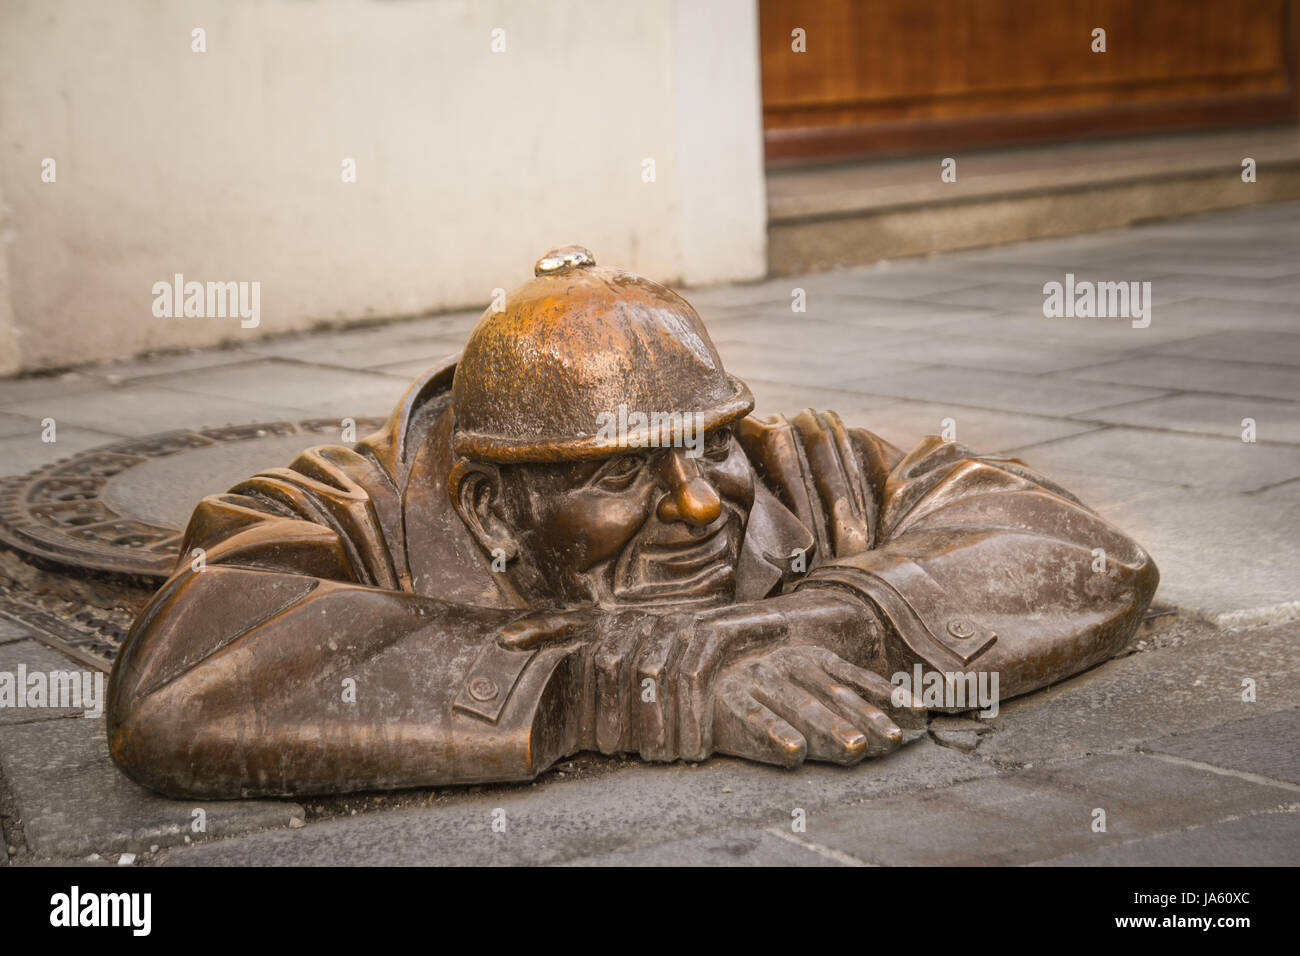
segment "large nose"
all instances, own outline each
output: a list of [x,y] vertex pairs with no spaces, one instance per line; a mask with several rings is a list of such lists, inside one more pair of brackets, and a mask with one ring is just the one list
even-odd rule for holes
[[669,487],[669,492],[660,502],[657,509],[658,518],[666,523],[681,521],[701,527],[711,524],[720,516],[722,507],[721,498],[712,484],[700,474],[697,461],[685,455],[682,449],[673,448],[669,450],[663,467],[665,480]]

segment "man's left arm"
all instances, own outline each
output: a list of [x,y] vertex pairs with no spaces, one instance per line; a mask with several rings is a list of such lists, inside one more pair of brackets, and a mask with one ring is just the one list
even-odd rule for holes
[[1017,695],[1054,683],[1113,656],[1130,638],[1155,591],[1160,575],[1146,551],[1062,488],[1014,459],[976,455],[964,445],[930,436],[893,467],[882,484],[874,548],[829,556],[799,585],[802,590],[834,588],[857,594],[872,603],[887,621],[882,673],[911,672],[915,665],[944,672],[996,671],[1002,698]]

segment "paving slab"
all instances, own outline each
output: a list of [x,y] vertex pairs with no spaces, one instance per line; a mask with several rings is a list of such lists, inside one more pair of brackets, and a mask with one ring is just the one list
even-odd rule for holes
[[1265,292],[1252,283],[1244,283],[1239,287],[1226,287],[1220,283],[1201,280],[1181,280],[1182,291],[1195,295],[1159,309],[1153,314],[1151,328],[1170,325],[1183,330],[1253,332],[1295,332],[1298,323],[1296,304],[1300,296],[1292,297],[1292,291],[1300,293],[1300,287],[1274,286],[1276,301],[1259,301]]
[[18,402],[4,407],[7,412],[35,418],[55,418],[60,445],[66,440],[65,425],[111,435],[142,436],[175,429],[261,422],[301,416],[293,413],[297,406],[274,403],[263,399],[256,388],[249,387],[241,394],[197,394],[192,390],[182,390],[170,386],[198,378],[225,375],[236,381],[248,381],[231,370],[248,367],[246,362],[237,365],[164,375],[150,379],[148,385],[128,383],[119,387],[101,387],[68,395]]
[[[1269,716],[1296,709],[1291,689],[1300,678],[1300,649],[1297,645],[1297,624],[1282,624],[1227,634],[1181,619],[1172,635],[1150,639],[1148,650],[1118,658],[1045,690],[1003,703],[997,716],[980,722],[989,730],[979,741],[977,755],[1005,766],[1081,757],[1098,751],[1151,746],[1175,746],[1163,739],[1174,734],[1192,735],[1187,744],[1209,754],[1207,740],[1196,735],[1216,727],[1251,720],[1262,720],[1239,732],[1261,734],[1267,742],[1257,745],[1265,753],[1287,748],[1295,762],[1294,738],[1283,735],[1280,729],[1296,718]],[[1256,682],[1256,702],[1242,701],[1242,679],[1249,677]]]
[[[1212,436],[1185,434],[1118,426],[1099,429],[1036,446],[1018,450],[1031,457],[1036,468],[1051,476],[1056,470],[1093,471],[1122,478],[1164,482],[1190,487],[1239,493],[1248,492],[1300,477],[1300,448],[1288,445],[1268,445]],[[1095,413],[1087,411],[1077,417],[1088,419]]]
[[0,413],[0,438],[35,435],[39,436],[41,425],[39,420],[4,413]]
[[[19,675],[42,674],[48,688],[49,675],[54,672],[79,672],[83,681],[92,674],[86,666],[62,655],[28,636],[27,639],[6,640],[0,636],[0,674],[8,675],[14,682],[16,690],[23,690],[18,681]],[[0,706],[0,727],[6,728],[5,734],[10,726],[46,720],[65,719],[83,712],[83,707],[59,707],[47,706],[53,702],[47,695],[46,706],[34,707]],[[21,630],[7,620],[0,625],[8,627],[10,633]],[[105,702],[101,696],[99,702],[101,709]]]
[[1249,496],[1253,499],[1283,503],[1300,503],[1300,480],[1294,480],[1269,487],[1253,493]]
[[[1141,744],[1142,751],[1169,755],[1293,784],[1300,790],[1300,708],[1273,712],[1199,730],[1172,734]],[[1275,695],[1278,688],[1274,685],[1271,690]]]
[[[1049,282],[1067,283],[1067,275],[1074,275],[1076,284],[1083,282],[1119,282],[1150,281],[1153,314],[1191,295],[1180,288],[1177,276],[1166,275],[1163,271],[1137,271],[1122,262],[1089,260],[1017,271],[1021,278],[992,281],[982,286],[966,288],[925,297],[924,301],[955,305],[978,306],[997,312],[1025,312],[1041,314],[1046,298],[1044,286]],[[1103,319],[1103,321],[1128,321],[1113,319]]]
[[954,438],[985,454],[999,453],[1006,449],[1036,444],[1091,430],[1097,426],[1063,419],[971,408],[963,405],[904,401],[869,410],[865,418],[845,419],[848,424],[867,428],[904,450],[909,450],[925,435],[943,435],[946,419],[951,419]]
[[[915,331],[941,326],[966,323],[993,315],[994,311],[984,307],[930,303],[923,300],[894,300],[837,294],[809,297],[806,303],[807,312],[795,313],[796,317],[816,321],[832,321],[849,325],[905,331]],[[783,303],[747,313],[760,319],[771,320],[783,319],[791,315],[789,295]]]
[[1133,244],[1135,240],[1135,229],[1112,229],[1072,236],[1030,240],[932,257],[930,261],[937,264],[951,262],[960,267],[990,265],[1028,265],[1058,267],[1064,272],[1070,266],[1100,259],[1108,261],[1114,257],[1116,248]]
[[874,299],[914,299],[984,284],[989,280],[951,269],[938,269],[927,263],[894,263],[886,262],[874,266],[851,268],[822,274],[815,277],[788,280],[792,286],[805,282],[820,293],[865,296]]
[[1156,275],[1185,274],[1196,276],[1212,276],[1239,279],[1278,279],[1296,275],[1300,268],[1293,257],[1285,255],[1243,257],[1219,254],[1200,254],[1190,251],[1161,251],[1138,253],[1131,252],[1118,262],[1128,275],[1152,276]]
[[877,377],[922,368],[920,364],[887,359],[870,350],[829,355],[823,352],[810,352],[798,349],[738,342],[732,342],[717,346],[728,372],[745,380],[751,377],[822,388],[832,383],[867,382]]
[[1300,443],[1300,403],[1268,399],[1194,393],[1183,393],[1084,413],[1089,421],[1147,427],[1241,439],[1244,419],[1254,419],[1256,440],[1262,442]]
[[1293,367],[1195,358],[1184,356],[1151,355],[1131,358],[1075,370],[1064,373],[1068,378],[1172,389],[1271,398],[1292,401],[1300,400],[1300,376]]
[[84,451],[121,440],[125,435],[98,430],[76,427],[56,417],[55,442],[42,442],[40,423],[36,421],[34,430],[0,439],[0,475],[22,474],[50,465]]
[[1095,264],[1102,256],[1107,263],[1113,260],[1115,254],[1113,249],[1108,246],[1090,250],[1071,260],[1063,257],[1063,262],[1046,263],[991,261],[958,261],[946,265],[944,271],[973,278],[983,285],[1002,283],[1013,285],[1028,285],[1037,287],[1041,291],[1043,285],[1051,281],[1063,281],[1064,274],[1072,272],[1079,278],[1088,278],[1096,275],[1097,270]]
[[291,408],[316,415],[387,415],[411,383],[408,378],[368,371],[340,369],[271,359],[240,364],[150,379],[158,385],[226,402],[253,400],[283,408]]
[[1052,349],[1076,347],[1097,350],[1124,351],[1145,350],[1156,345],[1197,337],[1214,330],[1188,322],[1164,321],[1164,312],[1153,316],[1151,324],[1144,328],[1134,328],[1129,319],[1048,318],[1042,315],[1040,307],[1028,312],[993,315],[974,323],[963,322],[939,326],[933,330],[940,335],[952,334],[1000,339]]
[[401,378],[412,382],[430,368],[444,359],[459,352],[463,346],[463,342],[448,348],[433,359],[420,359],[377,366],[373,366],[370,370]]
[[[815,810],[900,790],[921,791],[996,772],[975,757],[938,747],[924,738],[889,756],[851,768],[811,765],[790,771],[723,758],[696,765],[649,765],[629,761],[613,772],[588,779],[566,779],[550,773],[534,785],[494,787],[481,793],[458,793],[454,802],[425,809],[395,810],[313,822],[298,830],[272,832],[170,851],[162,862],[178,865],[331,865],[335,864],[476,865],[557,863],[607,853],[627,851],[723,829],[790,825],[793,809]],[[505,832],[493,831],[493,810],[504,811]]]
[[[1234,290],[1241,298],[1260,303],[1271,303],[1276,305],[1275,313],[1294,315],[1296,303],[1300,301],[1300,279],[1292,277],[1280,280],[1264,280],[1247,283],[1245,287]],[[1204,283],[1204,291],[1197,294],[1211,296],[1216,294],[1210,283],[1203,280],[1195,280]]]
[[[1157,354],[1184,356],[1195,358],[1273,364],[1300,365],[1300,332],[1271,332],[1256,330],[1233,330],[1221,332],[1213,332],[1193,338],[1157,345],[1151,350]],[[1295,327],[1300,330],[1300,316],[1296,316]]]
[[234,347],[193,349],[178,353],[158,355],[111,363],[87,369],[86,374],[106,384],[115,385],[149,378],[155,376],[232,364],[253,360],[258,356],[250,350]]
[[1262,225],[1268,225],[1267,235],[1277,235],[1277,225],[1285,225],[1294,221],[1296,217],[1296,202],[1280,202],[1243,207],[1235,209],[1200,213],[1191,216],[1146,224],[1142,229],[1154,236],[1206,235],[1240,237],[1250,240],[1259,239]]
[[101,501],[117,515],[168,528],[185,529],[198,501],[208,495],[222,493],[247,478],[269,468],[287,467],[308,446],[341,441],[340,431],[282,435],[270,434],[257,439],[217,444],[147,461],[132,469],[129,480],[112,481],[103,489]]
[[393,325],[412,338],[418,338],[423,336],[438,337],[450,336],[463,341],[483,316],[488,304],[484,303],[484,307],[407,319]]
[[34,375],[0,380],[0,406],[6,406],[16,401],[25,401],[73,394],[103,388],[104,381],[95,375],[93,369],[46,375]]
[[[1224,625],[1251,618],[1261,623],[1295,616],[1286,606],[1300,599],[1300,496],[1270,498],[1203,491],[1174,490],[1108,503],[1102,514],[1149,550],[1161,571],[1160,599],[1196,611]],[[1063,475],[1059,478],[1069,487],[1072,476]]]
[[850,861],[822,852],[802,841],[783,839],[769,831],[754,829],[737,829],[704,834],[698,836],[620,852],[595,855],[568,862],[569,866],[633,866],[786,867],[837,866],[852,865]]
[[974,306],[997,312],[1041,312],[1045,298],[1042,286],[1048,281],[1064,281],[1065,272],[1058,275],[1048,275],[1040,280],[988,282],[982,285],[968,287],[945,293],[938,293],[925,297],[925,301],[943,305]]
[[[0,767],[17,804],[28,848],[39,859],[81,859],[92,853],[144,852],[154,845],[164,847],[178,844],[289,825],[291,820],[304,818],[303,808],[289,801],[254,800],[213,802],[171,800],[142,788],[120,773],[109,757],[103,720],[81,719],[44,720],[5,727],[0,737]],[[203,810],[205,833],[195,833],[196,810]]]
[[888,411],[902,403],[897,399],[865,396],[851,391],[826,389],[805,385],[771,382],[756,378],[746,379],[755,397],[755,413],[759,415],[778,413],[792,415],[805,408],[836,411],[850,427],[870,427],[869,421],[888,418]]
[[1167,394],[1160,390],[991,371],[944,366],[932,366],[914,372],[877,375],[845,375],[826,380],[822,384],[827,387],[848,388],[874,394],[1006,411],[1052,416],[1062,416]]
[[923,336],[913,336],[907,343],[895,345],[882,344],[878,350],[887,357],[907,361],[1028,374],[1042,374],[1109,362],[1114,359],[1114,353],[1100,350],[1042,346],[953,334],[947,334],[937,339]]
[[1140,234],[1145,237],[1123,245],[1115,244],[1112,248],[1126,255],[1133,253],[1146,254],[1151,251],[1154,238],[1161,253],[1169,255],[1211,255],[1227,261],[1254,261],[1262,258],[1275,259],[1292,250],[1300,252],[1300,241],[1280,241],[1276,235],[1262,235],[1257,231],[1254,237],[1239,237],[1231,242],[1224,242],[1222,237],[1204,229],[1193,229],[1182,231],[1175,229],[1148,229],[1144,228]]
[[801,314],[779,317],[771,316],[736,318],[706,323],[725,366],[733,344],[756,344],[783,348],[795,347],[807,352],[833,355],[845,350],[855,351],[880,350],[889,345],[913,343],[925,335],[914,329],[889,329],[863,323],[855,323],[851,317],[840,313],[833,313],[829,319],[814,319]]
[[351,369],[375,368],[398,363],[408,363],[418,360],[426,360],[425,368],[441,357],[455,352],[463,346],[464,337],[437,337],[412,333],[404,322],[379,327],[271,341],[250,346],[249,350],[259,355]]
[[0,617],[0,643],[7,643],[29,639],[32,635],[28,631],[28,629],[6,618]]
[[[1186,766],[1167,764],[1141,754],[1097,756],[964,783],[930,792],[872,799],[853,807],[809,815],[804,838],[868,863],[887,865],[1013,865],[1048,860],[1238,817],[1276,810],[1294,800],[1296,793]],[[1105,811],[1105,833],[1092,830],[1097,808]]]
[[1162,867],[1171,866],[1194,867],[1217,867],[1296,866],[1300,858],[1300,819],[1294,810],[1279,810],[1104,847],[1033,865],[1052,866]]
[[709,286],[689,289],[684,295],[707,320],[711,313],[737,309],[748,310],[754,307],[783,304],[788,308],[792,283],[786,276],[763,281]]

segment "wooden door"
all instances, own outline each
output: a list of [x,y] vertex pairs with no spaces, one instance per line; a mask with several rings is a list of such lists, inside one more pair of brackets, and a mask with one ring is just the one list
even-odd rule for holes
[[[1297,0],[760,0],[762,86],[768,161],[776,161],[1130,132],[1297,119]],[[1097,28],[1105,31],[1105,52],[1094,52]]]

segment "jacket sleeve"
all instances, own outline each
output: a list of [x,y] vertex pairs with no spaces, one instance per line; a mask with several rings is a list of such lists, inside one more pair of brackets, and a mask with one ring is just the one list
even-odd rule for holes
[[[529,778],[572,747],[572,733],[555,701],[569,656],[556,650],[492,654],[497,633],[516,611],[458,606],[412,594],[404,564],[397,488],[373,460],[346,448],[324,447],[306,451],[287,469],[272,469],[202,502],[191,519],[178,569],[142,611],[125,642],[110,678],[108,725],[110,751],[121,768],[139,782],[170,795],[213,797],[295,794]],[[473,667],[482,671],[475,698],[466,693],[466,679]]]
[[980,670],[998,673],[1001,697],[1010,697],[1058,681],[1111,657],[1131,637],[1158,584],[1158,570],[1144,550],[1061,487],[1013,458],[977,455],[964,445],[929,436],[906,455],[866,431],[846,429],[835,414],[805,411],[790,421],[772,423],[790,445],[805,471],[803,503],[822,548],[800,588],[836,588],[864,598],[889,625],[877,666],[885,676],[921,667],[947,673]]

